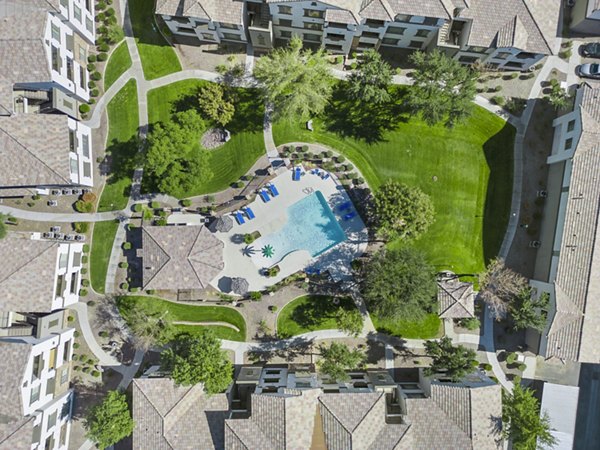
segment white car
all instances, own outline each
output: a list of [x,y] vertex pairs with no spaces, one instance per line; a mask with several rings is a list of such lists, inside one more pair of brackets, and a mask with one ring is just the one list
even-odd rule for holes
[[600,79],[600,64],[596,63],[591,64],[583,64],[579,66],[579,76],[587,78]]

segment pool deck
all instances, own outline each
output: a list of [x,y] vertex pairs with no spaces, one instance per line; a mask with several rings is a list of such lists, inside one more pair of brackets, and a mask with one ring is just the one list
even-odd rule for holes
[[[325,180],[309,172],[301,176],[299,181],[292,181],[292,169],[281,169],[281,174],[271,181],[277,188],[280,195],[271,199],[269,203],[264,203],[259,196],[249,205],[255,214],[255,219],[249,221],[244,214],[245,223],[240,225],[235,221],[234,227],[228,232],[216,232],[215,236],[224,242],[224,268],[210,284],[223,291],[228,291],[231,278],[240,277],[248,279],[250,291],[263,290],[292,274],[307,267],[328,271],[335,280],[351,279],[351,261],[366,251],[368,236],[368,231],[359,215],[345,222],[342,218],[348,211],[339,214],[336,207],[350,200],[344,188],[335,177],[331,176]],[[281,228],[287,221],[287,208],[298,201],[317,190],[321,191],[346,235],[346,240],[314,258],[305,250],[294,251],[277,263],[281,271],[274,277],[267,277],[261,274],[249,251],[260,252],[260,249],[244,243],[243,238],[244,234],[258,231],[265,236]]]

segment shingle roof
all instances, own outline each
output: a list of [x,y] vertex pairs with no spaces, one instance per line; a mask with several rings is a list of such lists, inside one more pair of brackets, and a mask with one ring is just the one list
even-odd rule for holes
[[[12,342],[0,342],[0,379],[0,442],[17,431],[23,424],[24,413],[22,400],[21,388],[30,354],[31,349],[31,345],[27,344]],[[31,435],[29,435],[29,444],[31,444]]]
[[356,24],[357,20],[353,13],[349,10],[335,9],[326,9],[325,17],[325,21],[329,22],[333,22],[349,24]]
[[349,393],[341,395],[324,395],[320,397],[320,401],[337,419],[346,430],[352,433],[365,418],[368,414],[373,406],[378,402],[383,394],[382,392],[371,392],[369,393]]
[[146,449],[161,450],[223,449],[223,426],[228,410],[228,402],[225,394],[207,396],[204,392],[201,384],[188,387],[178,386],[169,378],[140,378],[133,380],[133,417],[135,424],[133,435],[133,449],[146,450]]
[[18,449],[29,449],[32,443],[34,416],[28,416],[17,421],[5,423],[0,422],[0,449],[5,449],[9,450]]
[[237,0],[158,0],[155,13],[164,15],[207,19],[218,22],[223,22],[233,24],[242,24],[243,1]]
[[64,115],[24,114],[10,117],[0,117],[0,178],[4,187],[46,186],[51,185],[67,185],[72,184],[70,180],[70,152],[68,116]]
[[438,294],[439,316],[444,319],[449,318],[453,319],[474,317],[474,296],[472,283],[462,282],[456,279],[438,281]]
[[10,233],[4,239],[0,240],[0,287],[0,311],[46,312],[51,311],[55,288],[55,277],[59,243],[55,242],[29,239],[14,233]]
[[144,288],[157,289],[202,289],[207,287],[209,282],[224,268],[223,257],[223,250],[224,244],[217,238],[204,226],[166,227],[155,227],[143,227],[142,236],[143,280]]
[[547,350],[546,356],[592,362],[600,362],[600,349],[597,345],[597,336],[600,331],[600,305],[594,300],[600,296],[600,282],[597,276],[591,276],[600,270],[600,239],[597,239],[600,223],[600,182],[599,178],[600,166],[600,88],[593,88],[585,82],[582,86],[581,102],[579,106],[582,125],[582,132],[572,159],[571,178],[562,236],[560,255],[554,287],[556,302],[556,309],[548,335]]

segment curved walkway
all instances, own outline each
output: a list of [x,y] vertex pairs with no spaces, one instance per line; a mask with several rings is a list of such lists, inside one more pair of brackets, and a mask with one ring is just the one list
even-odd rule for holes
[[98,343],[91,329],[87,308],[87,304],[80,302],[78,302],[68,307],[76,312],[79,322],[84,340],[92,352],[99,361],[102,366],[119,366],[122,364],[113,357],[105,352]]

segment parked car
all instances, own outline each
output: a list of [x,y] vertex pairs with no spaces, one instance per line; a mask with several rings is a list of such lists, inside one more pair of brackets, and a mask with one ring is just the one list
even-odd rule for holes
[[591,42],[593,43],[588,43],[581,46],[580,49],[581,55],[586,57],[595,58],[600,58],[600,42]]
[[579,76],[587,78],[600,79],[600,64],[595,63],[593,64],[583,64],[579,66]]

